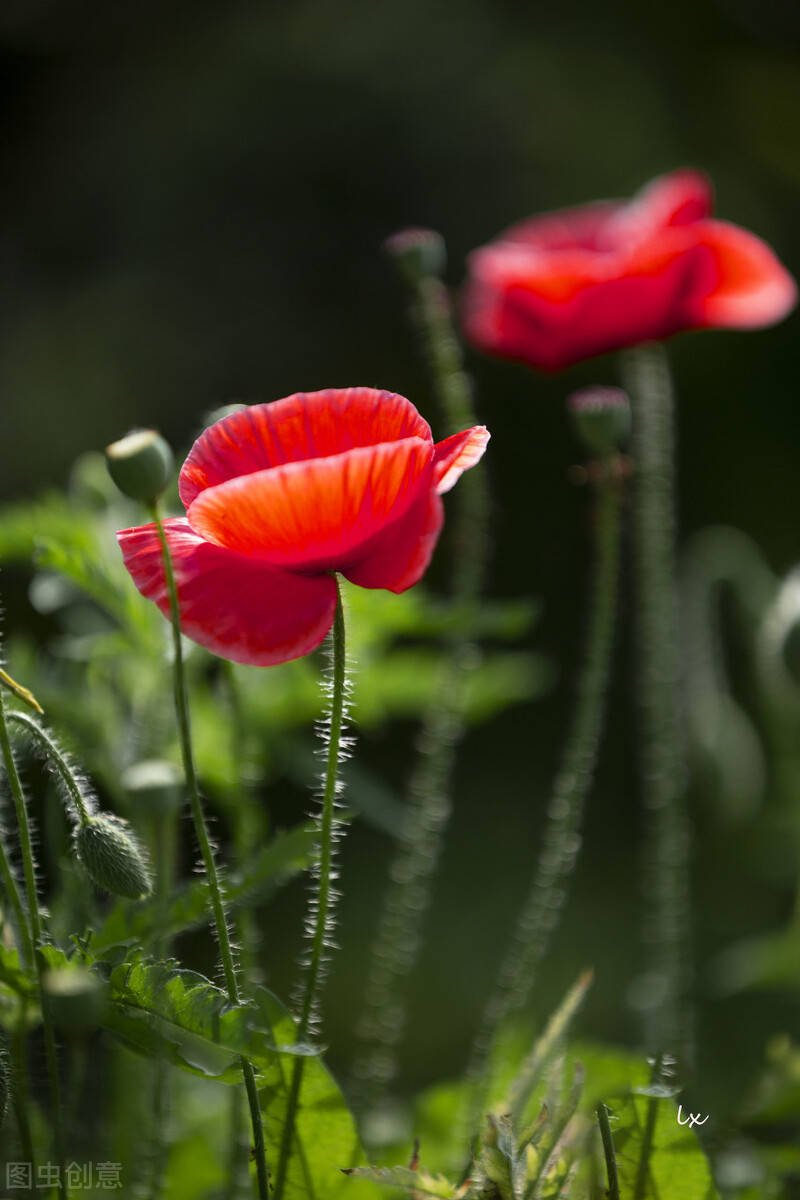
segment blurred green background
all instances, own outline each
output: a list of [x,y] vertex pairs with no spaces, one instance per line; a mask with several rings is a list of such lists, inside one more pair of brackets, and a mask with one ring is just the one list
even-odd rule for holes
[[[405,224],[433,225],[448,238],[450,283],[460,284],[467,252],[531,211],[630,193],[658,172],[693,164],[713,177],[720,214],[763,235],[795,274],[800,273],[800,9],[790,0],[679,0],[668,6],[563,0],[557,5],[522,5],[506,0],[298,0],[290,4],[182,2],[103,5],[76,0],[6,0],[0,11],[0,83],[4,107],[0,224],[0,497],[21,497],[64,482],[78,453],[103,446],[133,424],[153,424],[184,448],[207,410],[234,400],[266,400],[327,385],[371,384],[407,394],[442,431],[405,310],[406,299],[381,251],[382,238]],[[436,888],[424,957],[415,975],[402,1085],[413,1088],[459,1068],[535,855],[548,781],[554,771],[578,658],[587,563],[587,496],[566,481],[577,452],[564,419],[563,397],[582,382],[616,382],[618,364],[609,357],[550,378],[470,355],[481,417],[494,433],[486,461],[494,496],[492,594],[542,597],[545,613],[529,639],[558,666],[558,682],[547,698],[511,711],[470,736],[458,766],[456,810]],[[774,568],[784,572],[798,557],[798,320],[766,332],[685,335],[672,343],[680,400],[680,519],[684,534],[713,521],[735,524],[757,538]],[[583,964],[594,964],[598,978],[584,1024],[588,1032],[636,1044],[641,1030],[627,1000],[627,986],[641,964],[634,711],[630,682],[630,602],[626,595],[608,738],[571,900],[542,984],[542,1014]],[[798,1026],[796,998],[771,995],[720,1001],[707,988],[706,963],[739,936],[778,925],[790,908],[793,858],[750,827],[724,831],[695,788],[695,948],[699,1010],[697,1104],[705,1112],[733,1097],[760,1060],[769,1033]],[[353,829],[344,850],[340,943],[331,981],[328,1032],[333,1062],[347,1061],[349,1026],[390,848],[387,838],[364,826]],[[285,996],[292,978],[304,891],[298,883],[273,904],[266,938],[271,983]],[[363,738],[362,752],[399,787],[408,763],[411,725]],[[9,615],[25,622],[25,572],[9,571],[4,584]],[[442,582],[446,544],[430,579]]]

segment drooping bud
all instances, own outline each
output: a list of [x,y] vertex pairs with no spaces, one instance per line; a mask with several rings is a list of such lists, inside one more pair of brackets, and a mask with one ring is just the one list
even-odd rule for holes
[[78,1033],[95,1029],[101,1024],[106,1008],[106,990],[102,981],[97,975],[81,966],[71,966],[67,969],[47,971],[42,978],[50,1015],[57,1028],[70,1033]]
[[594,386],[578,390],[567,397],[567,407],[576,435],[590,454],[594,457],[606,458],[618,453],[629,436],[631,420],[630,403],[628,396],[622,389],[603,386]]
[[164,760],[152,759],[140,761],[129,766],[122,773],[121,782],[132,804],[139,810],[155,815],[163,812],[174,811],[180,807],[183,797],[183,775],[174,764]]
[[108,446],[105,452],[109,473],[121,492],[131,498],[147,504],[153,503],[165,488],[172,472],[174,463],[172,452],[167,442],[155,430],[136,430]]
[[113,894],[132,899],[137,899],[149,894],[152,888],[148,865],[144,854],[127,822],[109,814],[100,814],[79,825],[75,834],[75,845],[78,856],[90,878],[99,887]]
[[441,277],[446,267],[446,249],[443,237],[435,231],[422,228],[408,228],[395,233],[385,240],[383,249],[394,258],[410,283],[417,283],[420,279],[430,276]]

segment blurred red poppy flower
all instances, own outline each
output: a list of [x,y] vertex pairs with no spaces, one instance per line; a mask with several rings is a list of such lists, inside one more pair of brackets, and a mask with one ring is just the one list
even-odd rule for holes
[[[212,424],[196,441],[180,473],[179,488],[187,518],[164,521],[175,572],[183,631],[187,636],[225,658],[255,665],[271,665],[304,655],[319,645],[333,622],[336,600],[334,570],[360,586],[401,592],[417,583],[427,568],[444,520],[440,495],[481,458],[490,434],[480,425],[435,444],[428,424],[404,396],[368,388],[347,388],[295,394],[279,401],[243,409]],[[169,600],[156,526],[152,524],[117,533],[125,563],[138,589],[168,616]]]
[[464,311],[466,335],[484,351],[547,369],[559,368],[593,355],[650,340],[659,340],[682,330],[710,327],[753,328],[770,325],[783,318],[796,303],[797,290],[792,278],[763,241],[742,228],[711,218],[712,196],[708,180],[694,171],[682,170],[654,180],[629,202],[603,202],[538,216],[513,227],[470,256]]

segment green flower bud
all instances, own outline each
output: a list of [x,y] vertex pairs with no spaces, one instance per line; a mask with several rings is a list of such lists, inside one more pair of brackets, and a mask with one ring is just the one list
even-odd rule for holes
[[134,763],[123,771],[121,779],[122,785],[135,808],[151,814],[177,810],[181,805],[183,798],[183,776],[177,767],[169,761],[153,759]]
[[396,261],[410,282],[415,283],[428,276],[441,277],[446,267],[446,249],[444,240],[440,234],[432,230],[419,228],[408,228],[395,233],[384,242],[384,248]]
[[101,1024],[106,1008],[106,991],[100,977],[81,966],[72,966],[67,969],[48,971],[44,974],[43,985],[47,999],[49,1013],[55,1025],[66,1032],[77,1033],[95,1029]]
[[630,403],[627,395],[623,390],[613,387],[595,386],[582,389],[571,394],[567,399],[567,406],[576,435],[591,455],[604,458],[617,454],[629,436],[631,420]]
[[75,834],[75,845],[78,856],[89,876],[96,885],[109,893],[132,899],[137,899],[150,893],[152,889],[147,861],[128,824],[120,818],[107,814],[101,814],[80,825]]
[[165,488],[172,472],[174,464],[172,452],[167,442],[155,430],[136,430],[108,446],[105,452],[109,473],[121,492],[130,498],[149,504],[154,502]]

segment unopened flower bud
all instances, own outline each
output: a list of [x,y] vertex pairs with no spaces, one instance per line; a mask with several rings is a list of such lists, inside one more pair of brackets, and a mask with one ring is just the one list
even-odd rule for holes
[[131,498],[150,505],[155,501],[167,485],[173,469],[173,454],[168,444],[155,430],[136,430],[108,446],[105,452],[109,473],[121,492]]
[[444,272],[446,264],[446,249],[444,240],[440,234],[432,230],[420,228],[408,228],[389,236],[384,243],[384,248],[396,261],[410,282],[415,283],[428,276],[441,277]]
[[590,454],[596,457],[606,457],[617,454],[629,436],[631,419],[629,398],[623,390],[613,387],[595,386],[582,389],[571,394],[567,399],[567,406],[576,435]]
[[183,797],[183,775],[174,764],[164,760],[153,759],[140,761],[129,766],[122,773],[121,782],[131,802],[137,808],[152,814],[176,810],[180,807]]
[[43,976],[43,986],[47,1000],[49,1013],[56,1027],[67,1032],[76,1033],[96,1029],[102,1021],[106,1007],[106,991],[103,983],[99,977],[84,967],[72,966],[68,969],[48,971]]
[[75,833],[75,844],[78,856],[89,876],[96,885],[109,893],[136,900],[152,891],[149,871],[145,856],[127,823],[120,818],[107,814],[101,814],[80,825]]

